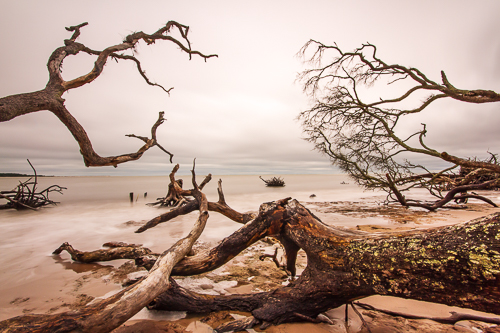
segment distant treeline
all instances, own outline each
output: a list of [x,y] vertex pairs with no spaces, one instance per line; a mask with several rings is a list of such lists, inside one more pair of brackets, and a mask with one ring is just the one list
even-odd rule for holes
[[[34,175],[30,175],[17,173],[0,173],[0,177],[34,177]],[[37,175],[39,177],[52,177],[54,176]]]

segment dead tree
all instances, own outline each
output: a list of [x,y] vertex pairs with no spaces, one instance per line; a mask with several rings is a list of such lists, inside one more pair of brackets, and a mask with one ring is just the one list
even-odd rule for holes
[[[297,201],[290,198],[262,204],[257,215],[228,237],[211,249],[201,251],[192,256],[185,256],[208,218],[208,211],[217,211],[240,223],[244,222],[244,214],[236,215],[225,203],[219,181],[219,202],[210,204],[195,181],[193,172],[193,190],[180,192],[185,196],[194,197],[193,204],[200,212],[195,231],[159,256],[149,253],[135,262],[148,262],[149,274],[145,279],[107,299],[90,304],[78,311],[49,315],[25,315],[0,322],[0,331],[19,332],[27,329],[42,332],[59,331],[106,332],[117,326],[145,306],[151,309],[202,312],[225,310],[251,311],[252,317],[230,326],[235,331],[261,323],[265,325],[301,321],[315,321],[319,313],[363,297],[377,294],[396,296],[440,303],[500,314],[500,213],[458,225],[386,235],[365,233],[326,225]],[[222,266],[252,244],[266,236],[273,236],[281,242],[286,253],[286,269],[294,276],[298,250],[303,249],[307,255],[307,267],[298,279],[273,291],[253,294],[221,296],[200,295],[179,287],[171,277],[201,274]],[[112,249],[93,251],[95,261],[109,260]],[[170,175],[171,183],[176,186],[175,177],[177,166]],[[190,204],[173,209],[184,212]]]
[[278,324],[283,322],[302,321],[306,318],[315,318],[319,313],[349,302],[354,299],[376,294],[397,296],[458,306],[499,314],[500,245],[499,237],[500,227],[500,213],[463,224],[389,236],[376,236],[326,226],[295,200],[285,201],[263,204],[256,219],[220,243],[218,247],[193,257],[186,258],[177,265],[172,275],[188,275],[201,272],[197,267],[206,262],[213,263],[223,262],[220,258],[238,243],[241,250],[250,244],[256,235],[268,235],[270,229],[280,230],[272,234],[283,242],[287,256],[287,269],[293,273],[297,250],[301,248],[307,253],[307,268],[298,279],[287,286],[270,292],[246,295],[214,296],[198,295],[175,285],[149,305],[150,309],[174,309],[196,312],[216,311],[225,309],[249,311],[257,321]]
[[259,176],[259,178],[267,185],[265,186],[274,187],[284,187],[285,185],[285,184],[284,180],[280,177],[273,177],[270,179],[266,180]]
[[100,261],[107,261],[119,259],[135,259],[144,257],[152,254],[157,258],[161,255],[159,254],[153,254],[151,250],[147,248],[142,247],[142,245],[112,242],[103,244],[107,249],[85,252],[74,249],[68,242],[66,242],[53,251],[53,255],[58,255],[63,251],[68,252],[74,261],[85,263],[90,263]]
[[[157,201],[153,203],[149,203],[148,205],[154,206],[158,205],[162,207],[176,207],[185,204],[189,202],[188,199],[181,196],[171,182],[170,184],[169,182],[167,195],[165,197],[157,198]],[[180,179],[176,181],[179,186],[178,187],[182,189],[183,183],[183,181],[184,180]]]
[[37,193],[38,177],[36,170],[28,159],[28,161],[34,173],[34,179],[30,178],[24,182],[20,182],[15,188],[9,191],[0,191],[0,198],[6,199],[7,203],[0,205],[0,209],[10,209],[12,208],[17,210],[32,209],[34,210],[41,207],[49,205],[56,205],[56,202],[49,199],[49,194],[52,192],[57,192],[61,194],[67,188],[56,185],[52,185]]
[[[130,134],[126,136],[138,138],[146,143],[135,152],[117,156],[101,157],[94,150],[91,142],[85,130],[72,114],[67,110],[62,97],[65,92],[82,86],[91,82],[101,75],[108,60],[119,61],[123,60],[135,62],[138,71],[147,84],[159,87],[168,93],[172,88],[166,89],[161,85],[150,81],[141,66],[141,62],[133,55],[128,55],[122,52],[134,49],[141,40],[149,44],[153,44],[158,41],[169,41],[188,54],[190,58],[193,54],[206,60],[217,55],[205,55],[198,51],[192,50],[188,35],[189,27],[170,20],[167,24],[152,34],[147,34],[143,32],[136,32],[126,36],[122,42],[108,47],[101,51],[91,49],[85,45],[76,41],[80,34],[80,29],[89,23],[83,23],[79,25],[66,28],[69,32],[73,32],[72,38],[64,40],[64,45],[56,49],[49,58],[47,66],[49,74],[49,80],[44,89],[38,91],[8,96],[0,99],[0,122],[8,121],[22,115],[45,110],[52,112],[68,129],[78,143],[86,166],[117,166],[118,164],[139,159],[151,147],[157,146],[170,156],[170,161],[173,155],[162,147],[156,140],[156,130],[164,121],[164,112],[160,112],[158,119],[151,127],[151,138]],[[86,74],[68,81],[64,80],[61,75],[63,62],[67,57],[76,55],[82,52],[97,57],[92,70]],[[180,39],[170,36],[173,30],[179,31]]]
[[[299,52],[313,67],[303,72],[299,77],[303,84],[303,89],[314,101],[311,108],[300,113],[299,117],[307,140],[314,144],[315,149],[329,157],[331,161],[360,185],[368,189],[378,188],[388,192],[388,201],[400,201],[389,181],[388,175],[399,192],[404,192],[416,187],[426,188],[437,199],[426,206],[443,207],[443,202],[461,201],[464,192],[455,191],[453,196],[448,196],[449,191],[458,187],[481,183],[500,178],[500,164],[494,154],[485,160],[469,157],[459,157],[433,148],[424,142],[427,132],[426,124],[422,124],[422,129],[404,137],[397,135],[403,117],[421,112],[436,100],[451,99],[469,103],[491,103],[500,101],[500,94],[490,90],[467,90],[455,88],[441,71],[441,83],[434,81],[418,69],[385,62],[377,56],[375,45],[365,44],[351,52],[344,52],[336,45],[327,45],[311,39]],[[381,98],[371,101],[366,96],[364,88],[384,83],[392,86],[397,95],[391,98]],[[432,172],[424,165],[411,162],[411,156],[424,155],[450,163],[450,167],[438,172]],[[422,97],[423,101],[412,108],[405,109],[414,97]],[[476,199],[487,201],[482,197],[475,195]],[[459,166],[460,172],[454,172]],[[498,181],[493,187],[498,187]]]

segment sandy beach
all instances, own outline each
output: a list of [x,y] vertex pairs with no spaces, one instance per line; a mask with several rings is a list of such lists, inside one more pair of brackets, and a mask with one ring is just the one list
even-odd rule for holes
[[[55,313],[76,309],[98,298],[106,297],[120,290],[122,283],[129,279],[140,276],[146,272],[142,269],[137,269],[132,261],[122,260],[92,264],[73,263],[67,253],[47,257],[45,263],[38,266],[32,274],[51,277],[2,291],[0,320],[28,313]],[[470,203],[465,210],[444,209],[434,212],[382,205],[369,199],[359,201],[313,202],[302,202],[327,224],[333,224],[337,218],[350,219],[361,222],[352,228],[369,232],[389,232],[434,227],[468,221],[500,210],[481,203]],[[261,261],[257,258],[264,253],[272,254],[276,246],[270,241],[259,241],[239,255],[226,265],[214,271],[198,276],[176,279],[180,285],[196,292],[217,295],[268,291],[288,282],[288,277],[282,269],[278,269],[270,259]],[[165,312],[143,310],[115,331],[120,333],[129,332],[210,332],[221,323],[251,314],[229,312],[193,316],[182,312]],[[445,325],[426,320],[410,320],[392,317],[373,311],[361,310],[365,319],[373,332],[403,331],[408,332],[474,332],[485,331],[491,324],[460,322],[455,325]],[[332,324],[316,324],[306,323],[271,326],[265,332],[367,332],[358,316],[351,309],[347,328],[345,322],[344,307],[326,312]],[[379,296],[372,296],[361,301],[379,308],[400,312],[428,316],[448,316],[450,311],[473,313],[477,312],[424,302]],[[305,253],[300,251],[297,266],[299,275],[307,264]],[[200,242],[196,246],[201,249],[214,245],[208,242]],[[126,223],[140,225],[140,221]]]

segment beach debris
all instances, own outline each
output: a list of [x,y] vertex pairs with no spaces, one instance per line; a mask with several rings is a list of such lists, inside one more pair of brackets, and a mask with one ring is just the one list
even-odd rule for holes
[[312,194],[308,197],[310,198],[314,198],[317,196],[314,194]]
[[[379,234],[375,237],[371,234],[325,224],[298,201],[289,197],[260,205],[258,215],[251,218],[235,211],[226,204],[219,180],[219,201],[210,203],[197,184],[193,167],[192,190],[177,189],[181,195],[193,197],[191,203],[173,210],[145,224],[150,228],[195,210],[199,213],[192,231],[160,255],[147,254],[155,258],[144,278],[110,297],[92,302],[74,311],[47,315],[19,316],[0,322],[0,330],[12,327],[35,327],[40,331],[73,331],[77,328],[83,332],[110,332],[145,307],[150,310],[179,311],[206,313],[223,310],[249,312],[253,316],[226,324],[216,331],[248,329],[261,322],[261,328],[284,322],[318,322],[317,316],[329,309],[337,308],[356,299],[372,295],[384,295],[429,301],[500,314],[498,302],[491,298],[491,290],[497,287],[500,279],[500,261],[496,258],[500,228],[500,212],[465,223],[398,234]],[[235,274],[239,269],[246,273],[237,280],[255,276],[252,282],[271,273],[243,260],[236,263],[235,257],[265,237],[273,237],[281,245],[274,247],[274,257],[280,266],[279,249],[283,250],[285,269],[295,276],[300,251],[305,252],[307,265],[297,280],[277,286],[271,291],[227,295],[227,289],[238,284]],[[244,226],[209,249],[197,252],[192,256],[186,256],[201,235],[212,211],[219,213]],[[144,248],[113,242],[110,248],[89,252],[93,261],[124,259],[116,253],[124,249],[139,250]],[[235,258],[229,277],[195,277],[221,267]],[[74,260],[82,261],[81,253],[65,242],[56,252],[67,250]],[[170,175],[171,182],[176,186],[175,175],[179,168],[176,164]],[[205,184],[212,178],[208,175],[201,185]],[[284,275],[281,270],[275,269],[280,275]]]
[[285,185],[285,184],[284,180],[280,177],[272,177],[271,179],[267,180],[263,179],[260,175],[259,178],[267,185],[265,186],[274,187],[284,187]]
[[[419,129],[406,133],[401,119],[424,111],[432,102],[445,97],[468,103],[500,103],[500,93],[484,89],[465,90],[456,88],[441,70],[442,84],[438,84],[418,69],[394,63],[389,64],[379,58],[376,44],[365,43],[351,52],[344,52],[336,44],[326,45],[318,41],[310,40],[301,49],[300,54],[306,62],[313,66],[299,74],[304,90],[312,99],[311,107],[301,112],[299,116],[306,141],[310,142],[314,148],[329,158],[330,162],[351,178],[356,184],[368,190],[381,190],[387,193],[385,203],[398,203],[405,207],[417,207],[432,211],[443,208],[455,210],[459,207],[447,205],[453,201],[464,205],[468,199],[482,200],[492,206],[497,207],[490,199],[472,192],[479,190],[493,190],[500,187],[500,160],[497,154],[485,149],[489,156],[482,158],[472,155],[464,156],[462,152],[445,152],[425,141],[428,131],[425,120]],[[383,86],[388,86],[380,80],[381,70],[384,76],[392,77],[391,84],[399,80],[400,87],[406,86],[408,90],[395,99],[386,97]],[[415,188],[425,189],[433,199],[424,201],[412,198]],[[361,86],[372,85],[382,94],[378,98],[369,97]],[[433,94],[419,102],[411,97],[415,91],[427,91]],[[493,140],[484,134],[483,140],[486,147],[496,146]],[[468,137],[457,136],[459,146],[468,144]],[[423,164],[417,158],[426,154],[428,160]],[[435,169],[434,165],[444,163],[443,169]],[[470,113],[468,120],[474,123],[474,113]],[[364,100],[372,98],[371,103]]]
[[148,203],[148,205],[153,206],[159,205],[161,207],[178,207],[182,205],[187,204],[190,200],[179,193],[182,191],[183,184],[183,180],[181,179],[175,181],[178,186],[175,186],[171,183],[169,183],[168,188],[167,195],[164,197],[157,198],[157,201],[153,203]]
[[0,205],[0,209],[14,209],[19,210],[30,209],[35,210],[38,208],[49,205],[55,205],[58,203],[49,199],[49,194],[52,192],[57,192],[61,194],[67,188],[56,185],[52,185],[37,193],[38,178],[36,170],[28,159],[27,160],[34,173],[34,181],[32,177],[23,182],[20,181],[18,185],[13,189],[9,191],[0,191],[0,198],[6,199],[8,202],[4,204]]
[[93,251],[80,251],[74,248],[68,242],[64,242],[63,244],[53,251],[52,255],[60,255],[62,251],[66,251],[71,255],[72,260],[80,262],[87,263],[120,259],[134,259],[149,255],[154,255],[156,260],[159,255],[154,253],[149,249],[144,247],[140,244],[130,244],[119,242],[113,242],[105,243],[103,246],[107,248]]

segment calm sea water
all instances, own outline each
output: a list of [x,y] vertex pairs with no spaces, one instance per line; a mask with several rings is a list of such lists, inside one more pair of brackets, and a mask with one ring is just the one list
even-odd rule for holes
[[[141,234],[135,234],[136,226],[126,224],[127,221],[146,221],[168,210],[164,208],[151,207],[145,204],[166,195],[169,177],[48,177],[39,179],[38,189],[42,189],[54,183],[67,188],[62,195],[52,192],[50,199],[60,202],[57,206],[43,208],[37,211],[0,210],[0,286],[26,279],[33,275],[39,266],[51,259],[51,252],[66,240],[79,250],[92,250],[100,248],[102,244],[108,241],[121,241],[133,243],[141,243],[155,251],[162,251],[189,232],[197,217],[196,212],[160,225]],[[375,195],[371,192],[364,193],[361,189],[352,184],[340,184],[349,181],[345,175],[288,175],[284,178],[287,186],[280,188],[267,188],[258,176],[214,176],[204,190],[210,201],[217,201],[217,181],[221,178],[226,201],[233,208],[241,212],[256,211],[261,203],[291,197],[301,201],[338,201],[355,200],[363,196]],[[216,213],[211,213],[208,225],[200,240],[214,242],[229,235],[241,226]],[[0,178],[0,190],[13,189],[19,180],[15,178]],[[183,176],[184,188],[191,188],[191,176]],[[129,200],[129,192],[134,192],[135,199],[131,204]],[[200,184],[204,177],[199,175],[197,180]],[[317,196],[313,199],[308,198],[312,194]],[[147,198],[143,197],[147,191]]]
[[[161,252],[178,240],[188,234],[197,218],[196,212],[159,225],[141,234],[133,233],[138,228],[127,221],[145,222],[169,210],[145,205],[167,194],[168,177],[54,177],[40,178],[38,190],[53,184],[68,187],[63,195],[53,192],[50,199],[61,202],[56,206],[44,208],[37,211],[0,210],[0,320],[21,314],[12,301],[16,299],[29,299],[25,306],[32,306],[36,312],[41,311],[43,303],[49,307],[57,303],[58,295],[64,295],[65,290],[74,288],[75,281],[85,269],[85,264],[74,264],[65,252],[60,257],[50,255],[60,244],[67,241],[79,250],[89,251],[101,248],[102,244],[109,241],[118,241],[143,244],[154,251]],[[210,201],[217,201],[217,181],[221,178],[226,201],[231,207],[240,212],[257,211],[261,203],[291,197],[302,202],[358,201],[365,199],[380,201],[386,196],[379,192],[365,192],[354,184],[344,175],[284,175],[286,186],[281,188],[269,188],[256,176],[214,176],[204,191]],[[214,244],[242,226],[212,211],[207,226],[200,240]],[[361,219],[354,217],[350,218],[332,212],[324,223],[352,227],[359,224],[385,223],[374,218]],[[19,180],[15,178],[0,178],[0,190],[14,189]],[[75,290],[75,293],[102,295],[101,291]],[[184,188],[191,188],[191,176],[183,176]],[[134,192],[134,202],[130,203],[129,192]],[[197,176],[197,180],[200,184],[204,176]],[[45,304],[48,295],[53,299]]]
[[[152,207],[145,204],[167,195],[168,177],[46,177],[39,179],[38,189],[43,189],[54,183],[67,188],[62,195],[52,192],[50,199],[60,202],[57,206],[43,208],[37,211],[20,211],[8,210],[0,211],[0,250],[14,256],[14,249],[31,248],[33,252],[49,253],[64,240],[83,248],[97,248],[105,242],[113,240],[129,242],[139,242],[161,250],[190,230],[196,218],[194,213],[163,224],[142,234],[137,234],[133,232],[137,227],[125,225],[126,221],[146,221],[167,211],[167,208]],[[364,196],[373,196],[377,193],[362,191],[357,185],[340,183],[349,181],[345,175],[288,175],[284,178],[287,186],[279,188],[266,187],[259,176],[214,176],[203,190],[210,201],[217,201],[217,181],[222,178],[222,185],[227,203],[233,208],[241,212],[257,211],[261,203],[291,197],[301,201],[349,201],[356,200]],[[202,236],[203,240],[209,241],[222,239],[241,226],[215,213],[211,213],[206,232]],[[4,190],[14,188],[19,180],[15,178],[0,178],[0,188]],[[183,176],[184,188],[191,188],[191,176]],[[129,192],[134,192],[134,202],[130,203]],[[201,183],[205,176],[197,176],[197,182]],[[310,194],[316,194],[315,198],[310,198]]]

